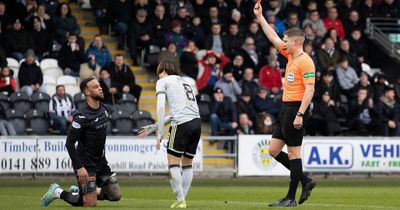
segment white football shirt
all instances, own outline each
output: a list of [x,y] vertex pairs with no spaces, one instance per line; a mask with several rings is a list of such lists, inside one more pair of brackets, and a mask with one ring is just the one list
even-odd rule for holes
[[198,105],[197,104],[195,94],[191,86],[186,82],[184,78],[176,75],[170,75],[165,77],[158,80],[156,84],[156,94],[166,94],[166,97],[168,105],[171,118],[171,125],[178,125],[192,120],[196,118],[200,118]]

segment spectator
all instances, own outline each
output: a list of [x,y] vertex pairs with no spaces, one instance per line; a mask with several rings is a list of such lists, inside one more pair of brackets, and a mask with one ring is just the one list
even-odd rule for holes
[[233,73],[233,75],[236,81],[240,81],[243,77],[244,71],[245,69],[243,56],[239,54],[235,55],[237,56],[234,56],[233,62],[228,64],[225,68],[229,68],[232,69]]
[[132,14],[137,14],[139,10],[144,10],[148,13],[146,14],[151,14],[152,10],[153,10],[153,6],[151,4],[150,6],[149,0],[131,0],[130,2],[134,3],[133,4],[132,8],[133,10]]
[[237,128],[236,129],[236,134],[239,135],[253,135],[255,134],[255,130],[254,130],[252,122],[249,119],[248,115],[246,113],[242,113],[240,114],[239,115],[239,123]]
[[272,134],[273,128],[273,119],[274,119],[272,115],[264,113],[262,113],[257,120],[257,126],[256,124],[257,134]]
[[303,26],[303,30],[305,37],[305,41],[313,43],[314,46],[316,46],[319,41],[320,41],[315,34],[315,33],[312,28],[312,25],[310,24],[308,24]]
[[381,135],[381,126],[379,113],[374,104],[372,98],[368,96],[368,90],[362,87],[358,89],[357,96],[356,100],[351,101],[350,108],[351,120],[353,124],[353,128],[355,129],[357,135],[365,136],[374,135]]
[[341,1],[338,7],[339,13],[339,18],[342,20],[346,20],[351,12],[351,11],[356,10],[358,7],[358,2],[354,2],[353,0],[345,0]]
[[44,4],[46,9],[46,12],[51,16],[49,17],[54,17],[56,14],[56,12],[59,6],[59,4],[58,0],[46,0],[42,1],[42,4]]
[[227,44],[225,39],[226,38],[221,35],[221,25],[217,23],[213,23],[211,27],[212,34],[206,36],[205,41],[205,47],[207,50],[211,50],[219,54],[224,54],[224,49],[225,51],[226,47]]
[[198,62],[196,56],[197,51],[198,53],[198,49],[195,42],[193,41],[188,41],[188,43],[186,47],[183,50],[182,56],[180,58],[180,63],[182,72],[191,78],[195,80],[197,79],[198,71],[199,71],[198,66]]
[[204,27],[203,29],[201,18],[198,16],[194,16],[192,20],[192,33],[190,34],[191,40],[192,38],[198,47],[204,48],[204,44],[205,32]]
[[24,53],[29,49],[34,47],[34,43],[32,38],[26,30],[22,28],[22,25],[19,19],[17,19],[13,22],[12,29],[5,35],[4,40],[5,48],[8,53],[9,51],[9,56],[13,57],[19,61],[24,58]]
[[258,78],[259,78],[260,84],[267,88],[270,92],[274,87],[281,89],[282,87],[282,80],[281,73],[277,64],[277,61],[275,56],[271,55],[269,56],[268,57],[268,65],[263,66],[260,71]]
[[138,49],[140,51],[147,48],[150,44],[153,36],[153,32],[152,25],[148,23],[147,14],[148,14],[145,9],[141,9],[137,11],[136,16],[136,20],[132,22],[129,26],[128,33],[128,45],[130,52],[131,57],[134,65],[136,64],[137,54]]
[[228,132],[228,135],[233,135],[236,128],[238,127],[236,110],[232,102],[229,97],[225,97],[223,92],[221,88],[216,88],[214,91],[214,96],[210,105],[210,109],[211,113],[210,117],[211,131],[211,136],[217,136],[219,131],[224,131]]
[[110,73],[111,77],[111,84],[112,88],[110,90],[110,94],[128,93],[132,94],[137,100],[138,103],[140,98],[142,87],[136,84],[135,77],[131,69],[128,65],[124,64],[124,59],[123,55],[119,54],[116,54],[114,58],[114,62],[110,65],[108,69]]
[[186,36],[190,36],[192,33],[192,29],[191,18],[187,12],[186,8],[182,7],[178,9],[178,12],[176,16],[171,16],[175,18],[174,19],[179,21],[181,25],[182,34]]
[[360,63],[356,54],[350,50],[350,44],[348,40],[346,39],[345,39],[341,41],[340,46],[340,50],[341,56],[343,56],[347,57],[349,61],[349,65],[355,69],[359,76],[359,73],[360,75],[362,69],[361,68],[361,63]]
[[124,49],[125,47],[125,38],[127,34],[128,30],[129,23],[131,22],[132,11],[131,2],[126,0],[114,0],[109,4],[110,6],[110,12],[109,16],[111,25],[113,30],[117,33],[118,41],[118,49]]
[[68,35],[72,33],[78,35],[81,33],[80,28],[75,17],[73,16],[72,16],[70,8],[67,3],[61,3],[54,18],[55,32],[55,40],[61,45],[67,42]]
[[333,100],[330,96],[329,92],[325,92],[319,100],[319,102],[315,105],[314,109],[314,115],[320,116],[319,117],[319,124],[321,129],[320,130],[322,135],[331,136],[338,134],[340,131],[340,125],[337,120],[337,117],[340,113],[337,102]]
[[300,28],[301,24],[300,19],[299,21],[298,14],[296,13],[290,13],[287,18],[285,22],[285,25],[286,29],[294,28],[297,27],[295,28]]
[[329,29],[325,35],[326,36],[322,39],[325,40],[328,38],[331,38],[333,40],[335,49],[338,50],[340,47],[340,40],[338,36],[337,31],[335,28],[330,28],[332,29]]
[[94,55],[96,58],[97,63],[103,68],[107,67],[112,61],[112,59],[110,53],[108,49],[103,43],[102,39],[100,35],[96,35],[94,38],[94,40],[90,45],[88,49],[86,50],[85,57],[87,59],[91,56],[89,55]]
[[159,63],[164,60],[170,60],[174,61],[177,68],[180,69],[180,67],[179,56],[177,52],[177,48],[175,44],[173,43],[169,43],[166,49],[161,51],[158,57],[158,63]]
[[246,25],[246,24],[239,10],[235,9],[234,8],[231,12],[231,16],[229,17],[231,17],[229,25],[229,28],[231,24],[234,24],[238,26],[238,32],[241,34],[243,34],[243,28],[240,28],[240,26],[242,26]]
[[17,134],[13,125],[13,124],[8,121],[5,114],[6,110],[4,110],[4,108],[0,103],[0,132],[2,136],[8,136],[8,135],[12,136],[16,136]]
[[397,97],[398,100],[400,96],[400,76],[399,74],[396,78],[394,85],[395,93],[397,94],[395,94]]
[[318,62],[317,53],[315,52],[313,43],[309,41],[305,41],[303,45],[304,52],[308,54],[312,59],[316,68],[316,80],[318,81],[320,79],[321,75],[321,68],[319,63]]
[[239,82],[239,84],[243,91],[249,92],[253,95],[251,96],[254,97],[257,91],[259,86],[257,82],[254,79],[254,70],[250,68],[247,68],[244,70],[243,77]]
[[10,70],[9,67],[6,66],[1,69],[0,84],[0,92],[5,93],[9,96],[16,91],[16,82],[12,75]]
[[368,94],[368,98],[373,98],[374,90],[371,84],[370,85],[369,76],[366,72],[361,72],[360,75],[360,80],[358,84],[356,85],[355,89],[357,90],[362,89],[366,89]]
[[343,94],[345,94],[348,98],[348,99],[354,96],[355,94],[355,87],[359,81],[359,76],[358,78],[357,74],[353,68],[349,66],[348,60],[346,57],[342,57],[337,68],[336,69],[337,78]]
[[78,39],[78,38],[76,34],[70,33],[72,34],[68,34],[68,42],[63,45],[59,51],[58,62],[59,67],[63,70],[65,75],[76,76],[74,77],[79,77],[80,66],[85,60],[84,53],[84,49],[80,47],[81,46],[77,43]]
[[[22,12],[18,14],[22,21],[24,26],[28,28],[30,28],[29,24],[31,19],[34,17],[34,13],[35,13],[37,8],[37,4],[36,0],[26,0],[23,5],[24,9],[22,10],[20,11]],[[22,7],[20,8],[22,9]]]
[[50,118],[53,122],[53,125],[57,127],[60,131],[61,136],[62,135],[66,135],[67,133],[68,124],[72,123],[73,117],[73,113],[75,110],[75,106],[74,104],[71,96],[65,93],[65,86],[63,85],[57,85],[56,88],[56,94],[53,95],[51,101],[50,99],[49,108],[49,114]]
[[202,50],[197,53],[196,57],[200,58],[199,65],[198,64],[199,70],[199,74],[197,77],[196,83],[198,90],[202,93],[212,94],[214,86],[219,79],[222,72],[225,66],[230,62],[229,58],[223,55],[219,55],[212,51],[206,51]]
[[328,70],[330,71],[325,71],[320,82],[317,83],[316,88],[315,95],[314,97],[318,99],[321,99],[324,93],[329,93],[331,99],[337,102],[341,101],[340,100],[340,89],[337,83],[334,78],[334,71]]
[[342,23],[340,19],[338,19],[338,13],[336,8],[334,7],[330,8],[329,9],[328,18],[327,16],[324,20],[324,24],[327,31],[328,30],[332,28],[335,28],[340,39],[344,39],[345,37],[345,31]]
[[282,104],[276,100],[269,97],[268,92],[266,88],[262,86],[260,86],[257,93],[257,97],[256,95],[253,101],[255,102],[254,103],[255,110],[259,113],[263,113],[270,114],[274,116],[274,118],[277,118],[279,112],[282,106]]
[[232,57],[237,54],[240,50],[243,42],[244,40],[243,36],[240,34],[239,25],[236,23],[231,23],[229,26],[228,34],[225,36],[226,44],[225,52],[228,56]]
[[170,26],[171,32],[166,32],[168,33],[164,34],[164,43],[169,43],[174,42],[177,47],[177,51],[180,56],[183,50],[187,43],[187,38],[182,32],[181,24],[179,20],[173,20],[170,24]]
[[333,40],[331,38],[327,38],[324,43],[318,51],[317,53],[318,63],[320,64],[322,72],[323,71],[325,71],[329,69],[334,69],[336,66],[340,58],[340,56],[339,52],[335,49]]
[[18,77],[20,88],[21,91],[26,93],[30,96],[35,92],[46,92],[45,87],[41,86],[43,82],[43,77],[42,72],[39,66],[36,65],[34,52],[32,49],[28,49],[25,56],[25,61],[23,62],[22,63],[19,70]]
[[385,136],[399,136],[400,134],[400,128],[398,120],[397,122],[399,110],[396,110],[400,107],[399,106],[398,102],[396,102],[395,97],[395,92],[393,88],[394,87],[391,87],[387,86],[384,91],[384,95],[380,97],[378,102],[377,105],[378,112],[379,112],[382,120],[383,126],[383,130],[382,135]]
[[364,2],[361,6],[359,12],[360,10],[361,19],[364,20],[369,17],[376,17],[377,15],[377,7],[373,5],[373,0],[364,0]]
[[169,13],[171,17],[172,17],[176,16],[180,8],[185,8],[185,13],[189,13],[188,14],[189,17],[193,17],[195,13],[193,7],[193,6],[190,1],[186,0],[170,0],[169,3]]
[[245,40],[245,41],[242,46],[242,48],[240,52],[243,56],[244,60],[244,65],[253,69],[258,69],[260,64],[261,66],[262,64],[262,57],[260,53],[256,50],[254,39],[251,37],[247,37]]
[[399,2],[398,2],[394,0],[383,0],[383,1],[379,8],[380,8],[379,13],[381,17],[392,18],[399,18],[400,16],[400,9]]
[[12,19],[10,15],[6,11],[6,4],[4,2],[0,2],[0,16],[1,28],[0,26],[1,31],[0,34],[3,34],[7,30],[12,27]]
[[283,37],[284,32],[286,29],[285,23],[280,19],[277,17],[276,16],[274,12],[270,10],[269,9],[266,13],[268,23],[270,23],[274,24],[275,30],[277,34],[281,37]]
[[291,13],[295,13],[298,14],[298,19],[299,17],[300,22],[304,20],[305,18],[305,12],[302,5],[301,4],[301,0],[291,0],[291,1],[287,3],[285,8],[283,12],[284,15],[289,15],[285,17],[288,19]]
[[335,8],[336,6],[335,1],[333,0],[325,0],[324,6],[322,9],[321,7],[319,12],[322,19],[326,18],[328,15],[329,11],[331,8]]
[[208,16],[208,7],[205,2],[205,0],[196,0],[191,4],[193,5],[194,13],[200,17],[202,21],[206,20]]
[[161,48],[162,47],[164,46],[164,34],[168,32],[169,29],[168,26],[170,22],[170,20],[166,14],[165,10],[165,6],[161,4],[158,4],[155,9],[154,12],[155,18],[151,21],[153,24],[152,28],[154,29],[153,36],[154,37],[153,44]]
[[359,17],[359,12],[358,14],[357,10],[353,10],[351,11],[350,12],[348,18],[346,18],[344,22],[344,26],[346,34],[346,37],[350,37],[351,32],[355,29],[360,29],[362,32],[364,29],[364,23]]
[[54,34],[55,30],[53,20],[49,14],[47,13],[46,12],[46,8],[45,4],[41,4],[37,7],[37,11],[35,14],[34,18],[38,18],[39,21],[41,26],[42,30],[44,30],[51,34],[51,37],[54,38]]
[[100,78],[99,82],[103,92],[104,97],[103,102],[107,104],[114,105],[115,105],[115,100],[121,97],[120,94],[114,95],[111,94],[110,91],[112,87],[112,85],[109,71],[106,69],[101,69],[100,72]]
[[311,24],[311,26],[317,37],[321,39],[322,38],[324,37],[326,33],[326,29],[324,25],[324,23],[320,18],[319,14],[317,10],[312,10],[309,15],[308,19],[305,19],[302,24],[303,24],[303,27],[308,24]]
[[265,36],[261,30],[260,29],[258,23],[254,22],[249,23],[248,32],[246,35],[246,37],[252,37],[254,41],[256,49],[256,51],[261,52],[266,52],[266,49],[268,49],[268,42],[265,41]]
[[361,29],[355,29],[351,32],[351,36],[349,40],[350,44],[350,48],[352,52],[354,52],[357,56],[359,62],[362,63],[366,62],[367,61],[366,58],[368,55],[367,46],[365,41],[360,30]]
[[93,11],[94,17],[95,15],[96,24],[99,28],[99,33],[102,34],[108,34],[108,23],[107,21],[108,15],[109,1],[107,0],[90,0],[90,4]]
[[238,114],[245,113],[247,114],[249,118],[252,123],[255,123],[258,116],[253,104],[251,98],[252,93],[246,91],[242,91],[242,93],[239,99],[236,104],[236,109]]
[[374,101],[377,102],[379,101],[379,99],[384,93],[385,88],[389,85],[389,83],[386,79],[386,77],[383,73],[379,73],[375,78],[374,91],[373,95],[374,97]]
[[232,103],[236,103],[237,99],[237,95],[238,96],[241,94],[242,90],[238,83],[233,76],[233,72],[232,69],[228,68],[224,68],[223,73],[223,77],[215,84],[215,88],[219,88],[222,89],[223,92],[225,97],[229,97],[230,98]]
[[208,11],[209,11],[207,19],[204,22],[204,27],[206,30],[206,34],[211,34],[211,28],[212,24],[217,23],[218,23],[221,25],[222,31],[225,31],[226,24],[225,22],[225,18],[223,18],[220,16],[218,7],[214,5],[213,5],[209,7]]
[[53,43],[53,38],[52,34],[48,31],[43,29],[39,18],[35,17],[33,20],[33,32],[31,32],[32,38],[33,36],[33,41],[35,44],[35,50],[34,50],[37,55],[38,59],[41,60],[46,57],[49,56],[52,49]]
[[99,80],[100,76],[100,72],[101,68],[99,64],[96,61],[96,57],[92,55],[87,62],[84,63],[80,65],[80,71],[79,75],[80,77],[80,81],[82,81],[88,78],[93,77],[94,77]]

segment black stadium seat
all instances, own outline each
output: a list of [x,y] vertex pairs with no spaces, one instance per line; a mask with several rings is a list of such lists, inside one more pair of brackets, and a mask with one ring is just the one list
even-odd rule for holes
[[29,124],[31,130],[34,134],[39,135],[44,135],[48,134],[48,132],[50,125],[49,119],[46,116],[45,112],[42,111],[38,109],[31,109],[33,110],[29,110],[26,114],[26,118]]
[[27,122],[24,116],[24,113],[19,110],[14,109],[10,109],[6,111],[6,115],[8,120],[14,127],[17,134],[18,135],[26,135]]
[[0,103],[2,106],[4,110],[8,110],[10,107],[11,106],[10,103],[9,99],[7,95],[3,93],[0,93]]
[[39,110],[45,113],[45,114],[49,112],[49,105],[51,98],[47,93],[39,92],[35,93],[31,96],[32,103],[34,104],[34,108]]
[[119,135],[128,135],[132,134],[133,127],[133,123],[131,115],[127,111],[123,110],[117,110],[113,112],[112,117],[112,122],[113,120],[115,127],[114,125],[113,133],[115,133]]
[[121,99],[117,102],[116,109],[119,110],[123,110],[129,113],[130,114],[132,114],[138,109],[137,100],[132,94],[127,93],[123,93]]
[[200,94],[198,95],[197,96],[197,101],[199,109],[201,119],[205,121],[208,121],[211,113],[210,109],[210,105],[211,101],[210,96],[207,94]]
[[23,113],[25,113],[30,109],[32,108],[32,104],[29,96],[24,92],[16,92],[12,94],[11,95],[9,99],[12,105],[13,109],[20,111]]
[[143,110],[138,110],[133,113],[132,117],[134,124],[134,131],[135,133],[139,131],[142,127],[155,123],[154,119],[151,117],[151,113],[148,112]]
[[74,103],[77,110],[83,109],[82,108],[84,105],[86,103],[84,94],[82,92],[75,94],[73,97]]

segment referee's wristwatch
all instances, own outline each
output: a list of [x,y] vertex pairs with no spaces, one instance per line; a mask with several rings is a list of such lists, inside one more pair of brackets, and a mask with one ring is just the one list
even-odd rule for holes
[[297,111],[296,116],[303,117],[304,115],[304,113],[298,112]]

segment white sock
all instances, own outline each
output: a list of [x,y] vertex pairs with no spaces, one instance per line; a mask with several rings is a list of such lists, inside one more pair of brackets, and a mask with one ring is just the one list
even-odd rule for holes
[[55,192],[55,197],[60,198],[61,193],[64,191],[62,188],[57,188],[56,190],[55,188],[54,194]]
[[170,167],[169,172],[170,170],[170,184],[172,189],[175,194],[178,201],[180,201],[180,202],[185,200],[182,187],[182,179],[181,168],[177,165],[173,165],[175,166]]
[[186,198],[190,188],[192,182],[193,176],[193,169],[191,165],[190,166],[186,166],[182,167],[182,186],[185,199]]

